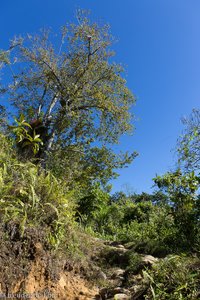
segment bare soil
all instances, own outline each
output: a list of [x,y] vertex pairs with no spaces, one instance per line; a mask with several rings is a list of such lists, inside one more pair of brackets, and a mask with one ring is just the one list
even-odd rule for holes
[[34,229],[30,230],[24,234],[23,239],[19,235],[19,229],[13,222],[6,228],[0,228],[0,245],[1,249],[0,256],[0,299],[28,299],[37,300],[35,299],[46,300],[52,299],[61,300],[78,300],[95,299],[95,295],[98,294],[98,288],[92,284],[73,267],[66,266],[66,261],[61,257],[54,256],[48,249],[45,249],[45,244],[41,232]]

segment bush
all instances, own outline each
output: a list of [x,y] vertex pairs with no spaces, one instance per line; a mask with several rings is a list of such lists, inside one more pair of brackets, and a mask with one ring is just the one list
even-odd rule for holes
[[3,136],[0,136],[1,149],[0,152],[0,222],[9,223],[12,219],[17,225],[18,223],[22,237],[26,227],[40,227],[46,231],[46,235],[49,242],[52,246],[57,247],[62,240],[65,239],[68,234],[68,230],[74,223],[74,217],[75,211],[73,201],[73,192],[69,192],[66,185],[62,182],[56,179],[50,172],[46,172],[33,164],[28,162],[24,163],[19,162],[12,147],[12,143]]
[[167,208],[163,207],[154,206],[149,213],[149,221],[143,222],[139,222],[135,220],[127,224],[124,224],[122,228],[118,228],[116,234],[118,239],[124,242],[133,244],[133,249],[141,253],[147,253],[158,256],[163,256],[167,254],[177,250],[178,248],[177,232],[172,215],[169,212]]
[[200,294],[199,290],[200,280],[200,273],[199,269],[200,265],[200,260],[197,258],[188,258],[184,256],[172,255],[160,261],[160,263],[153,266],[152,270],[145,274],[150,280],[150,288],[147,295],[146,295],[145,299],[162,300],[168,299],[173,300],[192,300],[199,299]]

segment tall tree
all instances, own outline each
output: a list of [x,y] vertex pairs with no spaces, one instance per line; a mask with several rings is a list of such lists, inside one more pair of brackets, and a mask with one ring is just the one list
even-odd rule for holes
[[[62,28],[59,44],[49,31],[44,31],[39,35],[28,35],[25,39],[20,39],[13,55],[17,60],[18,64],[13,67],[13,79],[8,90],[11,101],[19,115],[24,114],[24,119],[20,126],[26,121],[30,125],[24,132],[42,140],[40,144],[40,158],[45,162],[48,156],[59,149],[64,154],[73,152],[83,160],[90,153],[96,166],[102,153],[110,164],[109,169],[121,167],[133,159],[135,153],[121,157],[114,154],[108,145],[118,143],[120,136],[132,131],[130,108],[135,101],[132,92],[127,88],[122,66],[113,62],[112,58],[114,54],[110,49],[113,39],[109,31],[109,26],[100,26],[96,23],[91,23],[85,14],[80,11],[77,15],[77,24],[70,24]],[[20,138],[25,150],[29,143],[25,143]],[[112,158],[113,163],[111,168]]]

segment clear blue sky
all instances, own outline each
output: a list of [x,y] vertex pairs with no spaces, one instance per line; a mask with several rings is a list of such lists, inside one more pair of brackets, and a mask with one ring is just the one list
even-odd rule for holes
[[42,27],[50,27],[55,31],[67,21],[73,20],[74,13],[76,8],[91,9],[93,18],[110,23],[113,35],[120,41],[115,45],[116,54],[116,61],[127,65],[128,77],[128,85],[137,97],[137,105],[132,109],[139,120],[136,124],[136,130],[134,135],[130,137],[122,137],[120,146],[121,150],[137,150],[140,154],[129,168],[120,171],[120,177],[113,182],[113,191],[129,188],[137,192],[145,191],[151,192],[152,179],[156,174],[161,174],[169,170],[174,165],[174,160],[172,150],[181,131],[182,126],[180,122],[181,117],[189,114],[193,108],[199,107],[200,101],[200,0],[194,0],[91,0],[1,0],[0,5],[0,26],[1,30],[0,43],[0,48],[5,48],[8,44],[8,40],[16,35],[28,32],[35,33]]

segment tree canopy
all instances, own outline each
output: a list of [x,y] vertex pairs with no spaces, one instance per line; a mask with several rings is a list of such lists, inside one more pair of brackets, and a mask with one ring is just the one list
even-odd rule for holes
[[112,150],[110,145],[118,143],[121,136],[132,131],[130,108],[134,104],[135,99],[131,91],[127,88],[122,66],[114,62],[113,57],[114,53],[110,48],[113,41],[108,25],[101,26],[90,21],[85,13],[78,12],[76,24],[70,24],[62,27],[59,38],[48,30],[44,30],[38,35],[28,35],[23,38],[16,38],[11,45],[10,57],[3,61],[8,64],[12,72],[12,82],[1,90],[7,93],[18,117],[15,133],[18,137],[18,141],[24,153],[30,155],[30,146],[34,145],[32,155],[46,162],[53,152],[58,156],[68,157],[74,165],[76,160],[84,162],[82,169],[86,168],[88,160],[93,169],[108,171],[108,177],[112,177],[112,169],[124,166],[134,158],[136,153],[121,155],[116,155]]

